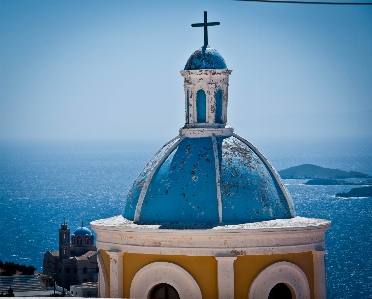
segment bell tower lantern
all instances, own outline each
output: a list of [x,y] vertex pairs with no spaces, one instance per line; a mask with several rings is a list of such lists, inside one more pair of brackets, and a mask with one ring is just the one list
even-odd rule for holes
[[59,255],[60,259],[69,259],[70,257],[70,230],[66,221],[65,220],[61,223],[61,227],[59,230]]
[[184,78],[185,104],[185,128],[222,128],[226,127],[227,119],[228,88],[229,76],[232,71],[227,69],[225,61],[216,49],[211,48],[208,44],[208,26],[220,25],[220,22],[207,22],[207,13],[205,10],[204,15],[204,22],[190,25],[193,27],[204,27],[204,45],[193,53],[188,60],[181,74]]

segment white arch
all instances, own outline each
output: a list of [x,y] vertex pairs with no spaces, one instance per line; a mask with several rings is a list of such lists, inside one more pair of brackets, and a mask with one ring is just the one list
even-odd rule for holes
[[136,273],[132,281],[130,289],[130,298],[148,298],[149,293],[153,287],[161,283],[166,283],[174,287],[177,291],[181,299],[202,299],[202,295],[199,286],[192,276],[185,270],[179,266],[172,263],[164,262],[154,262],[143,267]]
[[275,285],[279,283],[283,283],[290,287],[291,292],[294,299],[310,299],[310,290],[309,286],[308,281],[305,274],[299,267],[292,263],[288,262],[278,262],[264,269],[255,279],[251,285],[248,298],[251,299],[267,299],[271,290]]

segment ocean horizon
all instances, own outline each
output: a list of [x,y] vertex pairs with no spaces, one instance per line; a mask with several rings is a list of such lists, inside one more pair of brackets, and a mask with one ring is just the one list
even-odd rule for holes
[[[136,177],[152,156],[166,141],[152,140],[154,141],[0,141],[0,224],[2,228],[0,232],[0,260],[35,266],[38,272],[42,272],[43,255],[47,250],[58,251],[58,230],[62,221],[66,219],[72,232],[83,223],[88,227],[91,221],[118,215],[122,213],[127,193]],[[298,216],[332,220],[331,229],[326,233],[327,293],[328,299],[355,298],[372,298],[372,259],[369,254],[372,243],[371,233],[372,229],[372,198],[335,198],[336,193],[348,191],[355,186],[312,186],[304,185],[305,180],[283,180],[293,199],[295,210]],[[372,175],[372,140],[367,139],[318,141],[304,140],[261,140],[253,143],[268,159],[277,171],[293,166],[304,164],[311,164],[348,171],[358,171]]]

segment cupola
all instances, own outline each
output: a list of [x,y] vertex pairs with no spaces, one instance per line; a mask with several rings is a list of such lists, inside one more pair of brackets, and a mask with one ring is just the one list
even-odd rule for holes
[[266,220],[291,218],[295,216],[292,201],[278,174],[263,155],[249,142],[234,132],[233,128],[227,124],[228,84],[232,70],[228,70],[224,58],[215,50],[208,46],[207,26],[219,25],[219,22],[207,22],[207,15],[205,11],[203,23],[193,24],[192,27],[204,27],[204,45],[190,56],[181,74],[184,78],[185,106],[186,119],[184,127],[180,129],[179,135],[163,146],[148,163],[135,181],[132,188],[128,194],[123,214],[124,217],[137,223],[164,223],[168,222],[191,223],[243,223]]

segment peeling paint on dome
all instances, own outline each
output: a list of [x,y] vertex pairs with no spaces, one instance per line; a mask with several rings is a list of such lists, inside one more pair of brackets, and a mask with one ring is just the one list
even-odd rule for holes
[[140,222],[153,222],[176,221],[187,222],[191,221],[198,222],[218,222],[217,203],[216,199],[215,172],[213,147],[211,138],[185,138],[157,170],[152,179],[144,200],[139,219]]
[[220,181],[223,210],[223,222],[235,222],[239,223],[273,219],[280,218],[290,218],[291,216],[289,207],[286,198],[262,161],[245,143],[232,136],[227,138],[221,137],[217,138],[219,161],[220,159]]
[[[135,182],[132,189],[129,193],[123,215],[127,219],[142,223],[188,222],[201,223],[244,223],[276,219],[284,219],[294,217],[291,200],[285,189],[280,188],[280,178],[274,175],[267,160],[250,143],[240,139],[239,135],[229,136],[212,136],[207,137],[193,138],[183,136],[176,138],[160,150],[145,167]],[[212,146],[215,138],[216,146]]]
[[203,47],[197,50],[191,55],[186,64],[184,70],[190,70],[213,69],[227,69],[226,63],[225,62],[223,58],[218,52],[216,49],[210,48],[208,45],[207,47],[203,46]]
[[132,187],[129,192],[127,196],[126,202],[123,214],[125,218],[126,217],[130,219],[133,217],[138,201],[140,195],[145,182],[148,176],[151,171],[159,161],[174,144],[179,140],[179,136],[176,137],[164,145],[150,160],[145,166],[134,182]]

